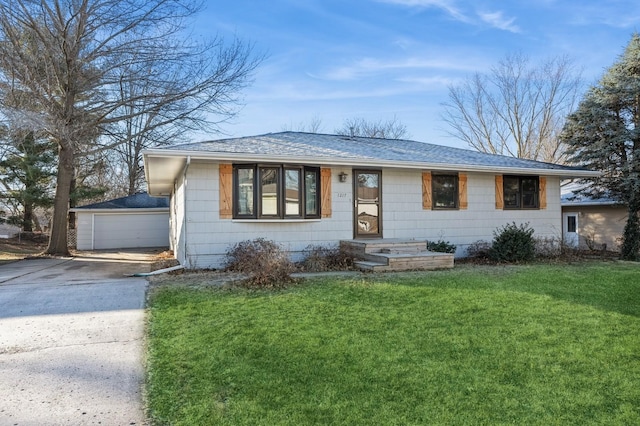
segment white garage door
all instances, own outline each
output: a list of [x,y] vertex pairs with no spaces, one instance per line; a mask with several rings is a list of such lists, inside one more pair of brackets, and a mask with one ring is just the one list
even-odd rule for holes
[[94,219],[94,249],[134,248],[145,247],[165,247],[169,246],[169,213],[119,214],[95,214]]

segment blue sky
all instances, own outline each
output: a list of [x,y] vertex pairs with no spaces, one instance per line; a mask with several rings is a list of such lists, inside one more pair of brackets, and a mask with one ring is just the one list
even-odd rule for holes
[[221,125],[225,134],[208,138],[247,136],[298,128],[318,118],[321,122],[320,132],[332,133],[348,118],[362,118],[373,121],[396,118],[407,126],[410,138],[420,141],[465,148],[464,144],[446,134],[447,125],[441,119],[442,103],[447,101],[447,86],[458,84],[475,72],[486,72],[507,54],[517,52],[527,54],[534,64],[552,56],[568,54],[582,71],[585,85],[594,83],[622,52],[633,32],[640,31],[640,2],[636,0],[568,0],[564,1],[544,0],[518,1],[400,0],[217,0],[207,2],[205,10],[198,16],[194,33],[215,34],[228,38],[236,36],[255,45],[256,50],[268,56],[256,72],[254,83],[242,92],[244,106],[234,121]]

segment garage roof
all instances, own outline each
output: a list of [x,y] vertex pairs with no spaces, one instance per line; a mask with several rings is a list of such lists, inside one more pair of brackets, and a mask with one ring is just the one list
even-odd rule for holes
[[169,206],[169,199],[166,197],[154,197],[150,196],[145,192],[102,202],[90,204],[72,209],[72,211],[103,210],[114,211],[112,210],[135,209],[139,211],[148,210],[168,210]]

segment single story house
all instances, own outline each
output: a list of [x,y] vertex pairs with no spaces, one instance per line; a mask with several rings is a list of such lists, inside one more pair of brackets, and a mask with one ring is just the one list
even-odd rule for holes
[[562,218],[560,203],[560,180],[599,175],[594,171],[406,140],[393,140],[295,132],[282,132],[257,136],[208,141],[146,150],[143,154],[148,191],[151,196],[169,196],[171,221],[170,244],[179,262],[187,268],[218,268],[223,266],[226,251],[235,243],[260,237],[278,242],[296,258],[309,245],[331,246],[342,240],[391,239],[445,240],[457,245],[457,256],[464,256],[468,245],[479,240],[492,241],[494,229],[512,222],[529,224],[539,237],[561,238]]
[[592,199],[588,197],[567,193],[561,195],[561,205],[563,220],[563,233],[565,244],[571,247],[583,249],[619,251],[624,230],[628,216],[627,206],[609,198]]
[[117,249],[126,248],[169,247],[169,232],[170,228],[169,201],[168,197],[151,197],[146,193],[139,193],[134,195],[88,205],[71,209],[76,214],[77,250]]

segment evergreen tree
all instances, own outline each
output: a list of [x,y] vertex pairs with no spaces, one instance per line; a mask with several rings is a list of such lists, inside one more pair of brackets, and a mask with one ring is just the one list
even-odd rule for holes
[[621,57],[605,73],[600,82],[588,91],[575,112],[569,116],[560,138],[569,148],[568,152],[571,162],[603,172],[600,177],[586,180],[588,184],[582,192],[595,198],[606,196],[611,197],[628,206],[628,219],[624,231],[621,253],[623,260],[640,260],[640,221],[638,217],[640,210],[640,36],[635,32]]
[[0,180],[5,190],[2,196],[7,203],[17,206],[22,214],[9,217],[9,221],[20,226],[27,232],[32,232],[35,218],[34,214],[37,207],[50,207],[53,202],[51,190],[55,170],[56,158],[53,154],[52,142],[38,137],[32,132],[23,133],[15,137],[5,157],[0,163]]

